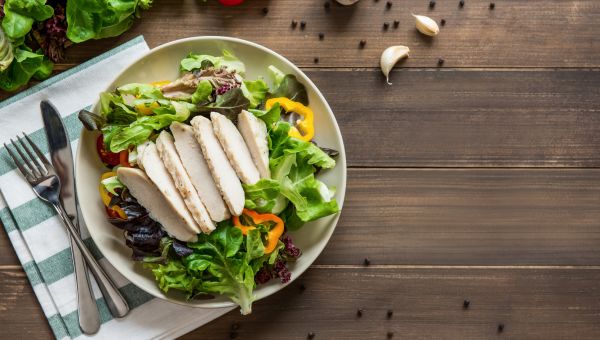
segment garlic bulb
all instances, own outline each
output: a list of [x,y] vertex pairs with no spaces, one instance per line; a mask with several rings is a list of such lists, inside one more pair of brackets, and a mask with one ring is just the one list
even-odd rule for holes
[[408,57],[410,51],[408,47],[404,46],[391,46],[384,50],[381,56],[380,65],[382,72],[386,77],[387,83],[391,85],[391,83],[389,80],[389,74],[394,66],[400,59]]
[[439,32],[439,27],[436,22],[432,19],[428,17],[425,16],[412,14],[414,18],[415,16],[416,26],[417,30],[423,34],[430,36],[436,36]]

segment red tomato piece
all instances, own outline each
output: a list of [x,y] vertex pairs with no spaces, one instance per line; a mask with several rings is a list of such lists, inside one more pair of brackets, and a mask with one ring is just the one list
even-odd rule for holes
[[233,6],[241,4],[245,0],[219,0],[220,3],[226,6]]
[[116,166],[116,165],[120,164],[120,157],[119,153],[114,153],[107,150],[105,148],[103,140],[103,135],[100,135],[97,140],[96,145],[98,154],[102,162],[112,167]]

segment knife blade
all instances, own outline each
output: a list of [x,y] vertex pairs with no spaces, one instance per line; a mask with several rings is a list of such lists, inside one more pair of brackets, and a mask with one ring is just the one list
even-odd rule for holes
[[[77,201],[75,188],[73,156],[69,138],[61,117],[55,107],[48,101],[42,101],[40,104],[41,111],[50,152],[51,161],[60,180],[61,184],[60,198],[65,210],[71,219],[75,227],[79,230],[79,224],[77,208]],[[71,249],[76,279],[79,322],[81,330],[86,334],[94,334],[100,329],[100,316],[89,280],[86,264],[78,248],[74,244],[71,238]]]

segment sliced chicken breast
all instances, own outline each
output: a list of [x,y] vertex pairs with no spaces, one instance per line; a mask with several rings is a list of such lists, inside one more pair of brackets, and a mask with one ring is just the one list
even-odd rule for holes
[[178,122],[174,122],[169,126],[175,140],[175,146],[184,167],[201,200],[213,221],[219,222],[228,219],[230,215],[229,211],[213,178],[200,146],[195,137],[192,127]]
[[185,227],[186,221],[184,216],[164,197],[162,193],[150,179],[142,170],[134,168],[120,167],[117,171],[117,175],[120,181],[128,188],[131,193],[148,212],[153,219],[161,224],[168,234],[181,241],[188,242],[193,242],[197,241],[197,235]]
[[136,147],[137,157],[136,164],[143,170],[144,170],[142,162],[142,160],[145,148],[152,142],[149,141],[147,141],[141,144]]
[[156,141],[156,147],[160,157],[165,167],[171,176],[172,179],[183,200],[192,216],[203,232],[208,234],[216,228],[206,208],[202,202],[185,169],[176,150],[173,137],[168,131],[162,131]]
[[242,136],[230,119],[219,113],[215,112],[211,112],[211,118],[214,132],[234,169],[242,182],[246,184],[254,184],[260,179],[260,175],[253,161],[247,146]]
[[142,161],[145,171],[148,176],[160,191],[164,197],[166,202],[172,205],[181,216],[183,221],[183,226],[189,231],[196,234],[201,232],[200,226],[196,223],[179,193],[169,173],[161,160],[155,144],[151,142],[144,150]]
[[265,122],[246,110],[242,110],[238,117],[238,128],[249,150],[255,165],[259,172],[261,178],[270,178],[269,157],[269,152],[267,136],[267,128]]
[[234,170],[231,166],[227,157],[214,133],[212,124],[210,120],[202,116],[198,116],[193,118],[191,122],[194,132],[196,138],[201,147],[203,154],[211,172],[213,178],[221,194],[231,213],[236,216],[240,216],[244,207],[245,199],[244,192],[239,179]]

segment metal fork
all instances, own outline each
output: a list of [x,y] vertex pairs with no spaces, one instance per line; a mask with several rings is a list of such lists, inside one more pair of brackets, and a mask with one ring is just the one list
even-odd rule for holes
[[[120,293],[116,286],[95,259],[84,243],[64,208],[61,204],[59,199],[59,195],[61,187],[60,181],[52,165],[47,159],[41,151],[25,133],[23,133],[25,139],[27,143],[17,135],[18,144],[11,139],[11,144],[18,154],[20,158],[5,144],[4,145],[17,167],[31,186],[38,197],[52,205],[58,214],[83,256],[90,270],[94,276],[103,295],[110,311],[116,317],[124,317],[129,311],[129,307],[126,301]],[[30,149],[30,147],[37,156],[36,158]]]

